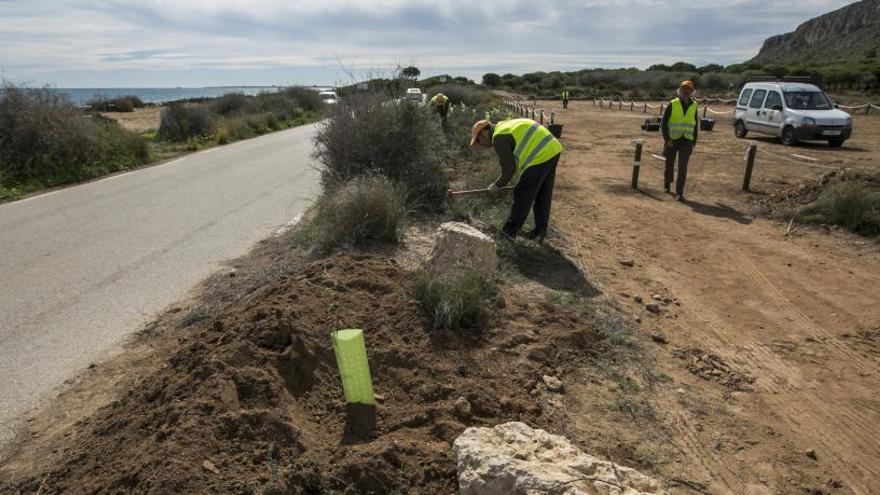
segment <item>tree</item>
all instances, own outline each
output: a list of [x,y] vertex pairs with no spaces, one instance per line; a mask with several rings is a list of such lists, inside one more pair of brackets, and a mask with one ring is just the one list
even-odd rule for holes
[[680,72],[697,72],[696,66],[692,64],[684,62],[677,62],[670,67],[671,71]]
[[413,66],[409,66],[402,69],[401,74],[403,77],[414,80],[420,76],[421,72],[417,67]]
[[488,73],[483,75],[483,79],[482,80],[484,85],[491,87],[496,88],[502,85],[502,77],[495,73]]
[[697,68],[697,72],[701,74],[710,73],[717,73],[723,71],[724,67],[718,64],[709,64],[704,66]]

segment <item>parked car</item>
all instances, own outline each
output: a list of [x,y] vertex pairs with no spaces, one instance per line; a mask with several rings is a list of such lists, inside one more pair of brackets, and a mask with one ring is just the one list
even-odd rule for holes
[[318,93],[322,101],[326,104],[336,104],[340,98],[337,95],[334,91],[322,91]]
[[421,103],[424,102],[424,96],[425,96],[422,92],[420,88],[408,88],[406,91],[406,98],[412,100],[416,101]]
[[800,141],[820,140],[827,141],[830,146],[841,146],[852,134],[852,117],[847,113],[837,108],[818,86],[811,84],[779,81],[775,82],[750,82],[745,85],[740,94],[735,112],[735,133],[738,138],[745,138],[748,132],[762,133],[779,137],[784,145],[790,146]]

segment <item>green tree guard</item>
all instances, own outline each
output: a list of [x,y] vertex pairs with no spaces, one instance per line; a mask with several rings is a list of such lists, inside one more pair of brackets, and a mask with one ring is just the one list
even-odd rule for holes
[[346,403],[356,403],[374,405],[375,402],[363,333],[362,329],[346,329],[333,332],[331,335],[334,351],[341,377]]

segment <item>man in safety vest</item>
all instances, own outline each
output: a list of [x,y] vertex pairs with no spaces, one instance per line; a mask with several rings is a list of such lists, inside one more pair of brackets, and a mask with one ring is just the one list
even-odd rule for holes
[[690,156],[693,151],[697,141],[698,131],[697,103],[690,98],[694,92],[694,86],[691,81],[687,80],[682,82],[678,90],[679,98],[672,100],[666,109],[661,121],[661,129],[664,140],[664,154],[666,158],[664,180],[664,191],[671,194],[670,188],[673,178],[675,157],[678,156],[678,175],[676,181],[675,200],[684,201],[684,189],[687,173],[687,167]]
[[432,97],[429,103],[430,107],[440,116],[443,127],[446,128],[447,122],[447,117],[450,106],[450,102],[448,97],[442,93],[438,93]]
[[563,109],[567,109],[569,101],[569,92],[567,91],[562,91],[561,98]]
[[494,124],[487,120],[480,120],[473,125],[470,144],[494,149],[499,158],[501,169],[501,176],[487,188],[494,193],[507,184],[516,173],[520,177],[514,189],[514,200],[509,217],[502,230],[502,236],[509,239],[515,238],[527,218],[530,208],[534,211],[535,229],[525,236],[542,243],[547,233],[556,169],[563,146],[545,127],[530,119],[520,118],[500,122]]

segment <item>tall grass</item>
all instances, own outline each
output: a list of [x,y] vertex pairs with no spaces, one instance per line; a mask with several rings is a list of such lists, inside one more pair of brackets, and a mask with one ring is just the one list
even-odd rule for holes
[[485,305],[496,294],[496,288],[492,280],[484,277],[475,270],[456,270],[441,273],[428,270],[421,270],[415,274],[415,297],[421,304],[435,330],[458,331],[465,329],[479,329],[484,325],[486,316]]
[[326,192],[318,202],[315,223],[317,231],[316,239],[319,246],[325,250],[344,245],[363,245],[374,241],[387,242],[397,242],[399,235],[399,229],[406,213],[406,190],[401,186],[384,176],[366,176],[355,178]]
[[872,190],[863,183],[853,180],[837,182],[827,187],[820,195],[816,201],[801,209],[801,219],[808,222],[837,225],[855,233],[868,236],[880,235],[880,192]]

